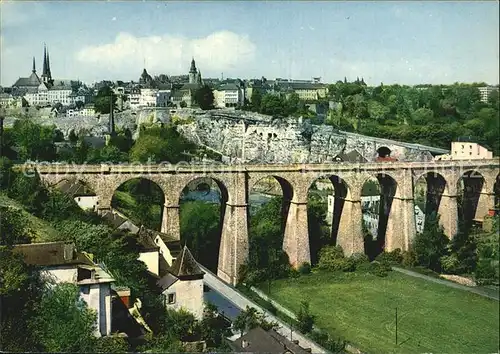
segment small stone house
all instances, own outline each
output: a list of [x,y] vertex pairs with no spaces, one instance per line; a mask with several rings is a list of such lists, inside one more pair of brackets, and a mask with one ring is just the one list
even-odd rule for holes
[[42,277],[51,283],[55,284],[62,283],[70,283],[79,286],[81,298],[87,303],[88,307],[94,310],[97,315],[97,323],[96,336],[103,336],[110,335],[112,326],[111,285],[115,280],[98,265],[93,262],[90,256],[76,250],[74,244],[69,244],[62,242],[52,242],[50,243],[45,243],[23,244],[15,245],[13,251],[18,254],[22,255],[26,264],[38,267],[41,271]]
[[165,307],[177,310],[184,309],[194,314],[197,319],[202,319],[204,308],[204,290],[203,281],[204,273],[201,269],[189,250],[185,245],[180,254],[166,273],[157,282],[165,302]]
[[96,210],[98,203],[98,197],[89,188],[79,181],[74,181],[64,180],[57,184],[57,188],[64,193],[72,197],[75,201],[82,209],[87,210]]

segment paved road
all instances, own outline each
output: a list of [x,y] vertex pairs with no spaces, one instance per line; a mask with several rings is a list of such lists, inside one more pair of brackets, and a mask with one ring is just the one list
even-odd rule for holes
[[223,296],[216,291],[211,289],[207,285],[208,291],[204,291],[204,297],[205,301],[211,303],[217,307],[219,312],[221,313],[232,321],[234,321],[241,311],[237,306],[232,303]]
[[429,281],[444,285],[450,287],[466,291],[485,297],[499,301],[499,295],[498,291],[482,288],[470,287],[452,282],[444,279],[440,279],[429,276],[405,269],[397,267],[392,267],[393,270],[410,276],[423,279]]
[[247,306],[256,308],[258,311],[263,313],[265,318],[267,321],[276,322],[279,324],[278,333],[288,338],[292,337],[293,340],[298,340],[299,344],[302,348],[311,348],[312,353],[328,353],[328,351],[300,333],[295,331],[282,321],[237,291],[231,286],[227,284],[218,278],[206,268],[200,265],[200,266],[205,273],[204,281],[207,286],[223,296],[229,301],[240,309],[246,309]]

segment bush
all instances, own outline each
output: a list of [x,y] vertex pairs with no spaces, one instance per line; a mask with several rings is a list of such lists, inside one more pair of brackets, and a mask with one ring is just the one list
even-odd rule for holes
[[356,270],[360,269],[358,268],[365,269],[370,266],[370,261],[367,255],[362,253],[355,253],[348,258],[354,263],[355,270]]
[[372,261],[372,266],[371,273],[377,276],[381,277],[385,277],[389,274],[387,273],[392,270],[391,265],[387,262],[386,261],[382,262],[374,261],[373,263]]
[[416,265],[417,261],[417,257],[415,253],[411,250],[409,251],[404,251],[402,254],[402,265],[406,267],[413,267]]
[[290,267],[289,271],[289,275],[287,275],[291,278],[296,278],[300,277],[301,273],[296,269],[292,267]]
[[368,262],[364,263],[362,263],[357,265],[355,270],[358,272],[365,272],[363,273],[371,272],[373,268],[372,263]]
[[489,259],[480,259],[476,266],[475,277],[477,282],[482,285],[493,284],[497,282],[496,275],[496,270],[494,266],[493,267],[493,262]]
[[255,285],[262,282],[266,280],[267,276],[267,271],[264,269],[257,269],[259,270],[254,270],[248,271],[247,276],[246,274],[245,282],[250,286]]
[[398,248],[390,252],[383,252],[377,256],[375,260],[379,261],[380,262],[384,262],[392,264],[401,264],[403,259],[402,253],[400,249]]
[[326,270],[341,270],[341,265],[344,258],[344,254],[342,248],[339,246],[327,246],[322,248],[320,252],[319,257],[318,268]]
[[310,312],[309,307],[309,303],[306,301],[302,301],[300,307],[299,311],[297,315],[297,322],[298,330],[302,333],[308,333],[312,331],[314,323],[315,317]]
[[309,333],[309,337],[316,342],[322,346],[326,349],[333,353],[341,353],[345,351],[346,342],[341,339],[336,339],[332,338],[329,334],[323,331],[319,330],[314,330]]
[[303,275],[306,275],[311,273],[311,267],[310,263],[306,262],[303,262],[298,269],[299,273]]
[[460,263],[456,254],[450,254],[452,255],[440,257],[440,261],[441,265],[444,272],[450,274],[456,274],[458,269],[460,268]]

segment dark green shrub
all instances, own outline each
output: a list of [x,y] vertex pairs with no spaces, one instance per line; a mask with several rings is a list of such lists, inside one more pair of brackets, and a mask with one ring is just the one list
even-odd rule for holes
[[369,267],[370,261],[368,257],[368,256],[362,253],[356,253],[352,255],[349,258],[354,264],[356,270],[361,267],[362,269],[367,267],[367,264]]
[[496,270],[491,260],[489,259],[480,259],[477,264],[475,274],[476,281],[481,285],[494,284],[496,279]]
[[404,251],[402,254],[402,265],[406,267],[413,267],[416,265],[417,261],[417,257],[415,253],[411,250],[409,251]]
[[309,307],[309,303],[306,301],[302,301],[300,307],[299,311],[297,315],[297,320],[298,330],[302,333],[307,333],[311,332],[314,324],[315,316],[313,316],[310,312]]
[[373,263],[372,261],[372,266],[371,273],[377,276],[382,277],[386,277],[391,269],[390,265],[386,262],[380,262],[374,261]]
[[399,248],[389,252],[385,252],[385,251],[379,254],[375,259],[377,261],[381,262],[385,262],[393,264],[401,264],[403,259],[402,253],[400,249]]
[[246,276],[245,281],[247,285],[252,286],[262,282],[266,280],[267,273],[265,269],[261,269],[257,270],[253,270],[249,271],[248,272]]
[[296,278],[300,277],[301,273],[296,269],[292,267],[290,267],[288,276],[291,278]]
[[303,275],[306,275],[311,273],[311,267],[310,263],[306,262],[303,262],[298,269],[299,273]]
[[363,273],[371,272],[372,270],[372,263],[368,262],[364,263],[362,263],[357,265],[355,270],[357,271],[355,272],[365,272]]

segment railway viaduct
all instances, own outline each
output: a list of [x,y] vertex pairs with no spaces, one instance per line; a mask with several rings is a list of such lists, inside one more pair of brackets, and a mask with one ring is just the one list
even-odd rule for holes
[[[98,197],[98,209],[109,209],[114,192],[122,183],[135,178],[145,178],[157,184],[163,190],[165,203],[163,211],[161,231],[180,238],[179,201],[183,189],[191,182],[202,177],[210,177],[218,184],[223,196],[223,221],[218,267],[218,276],[233,285],[237,280],[238,269],[248,256],[248,204],[249,192],[254,184],[263,178],[272,176],[280,183],[283,192],[285,224],[283,248],[294,267],[310,260],[307,209],[309,187],[319,178],[329,178],[334,186],[335,198],[333,226],[337,244],[342,246],[346,255],[364,251],[362,225],[361,192],[364,182],[371,178],[377,178],[381,187],[381,201],[380,226],[385,232],[385,250],[390,251],[398,248],[408,251],[416,234],[414,211],[414,185],[419,178],[424,178],[427,183],[427,210],[440,213],[440,221],[447,236],[452,238],[457,230],[459,211],[469,219],[482,219],[495,204],[495,190],[498,190],[500,160],[492,160],[372,163],[299,164],[295,165],[274,164],[258,165],[178,165],[164,164],[150,165],[122,164],[80,165],[43,163],[22,165],[25,174],[32,174],[36,171],[46,185],[55,185],[64,180],[77,180],[86,184]],[[457,204],[463,197],[462,210]]]

